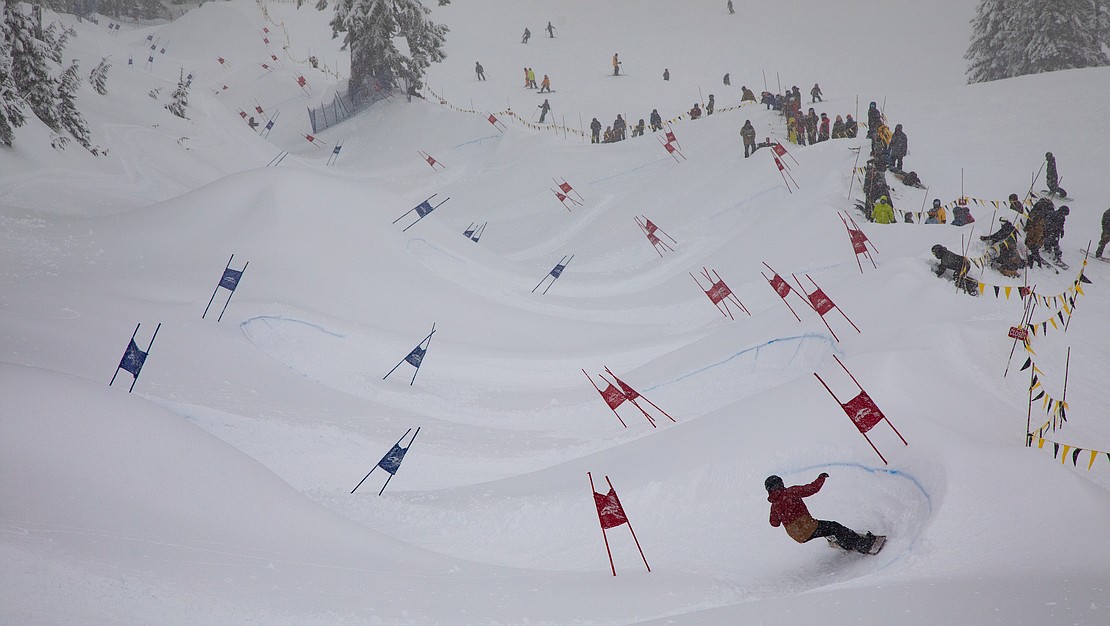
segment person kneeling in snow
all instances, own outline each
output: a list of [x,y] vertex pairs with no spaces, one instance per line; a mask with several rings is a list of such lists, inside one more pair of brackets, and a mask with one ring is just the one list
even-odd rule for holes
[[931,252],[939,261],[935,274],[939,277],[943,277],[946,271],[951,270],[957,287],[962,288],[970,295],[978,296],[978,286],[976,281],[966,278],[971,266],[970,261],[965,257],[950,251],[942,245],[938,244],[931,247]]
[[870,532],[861,535],[834,521],[817,520],[813,518],[802,499],[815,494],[821,489],[829,474],[821,473],[816,480],[809,484],[786,487],[779,476],[771,475],[765,481],[765,485],[771,505],[769,522],[774,527],[784,526],[788,535],[798,543],[805,543],[815,538],[833,536],[841,548],[847,550],[853,550],[867,554],[876,539]]

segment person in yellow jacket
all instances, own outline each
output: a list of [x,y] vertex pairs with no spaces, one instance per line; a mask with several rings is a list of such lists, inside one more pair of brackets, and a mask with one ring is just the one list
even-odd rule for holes
[[890,224],[896,222],[893,207],[886,195],[882,195],[875,203],[872,210],[872,217],[874,222],[881,224]]
[[947,215],[946,210],[939,199],[934,199],[932,207],[928,210],[927,215],[926,224],[947,224]]

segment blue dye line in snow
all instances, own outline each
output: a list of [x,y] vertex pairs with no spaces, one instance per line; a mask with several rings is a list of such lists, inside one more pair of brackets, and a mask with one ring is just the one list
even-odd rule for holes
[[667,160],[667,158],[660,158],[655,161],[649,162],[637,167],[628,170],[624,170],[615,174],[586,182],[587,186],[593,185],[602,182],[623,176]]
[[725,364],[748,353],[755,351],[758,359],[758,352],[764,348],[780,342],[797,341],[798,345],[795,350],[795,356],[805,340],[814,339],[819,339],[836,348],[830,335],[819,333],[807,333],[797,336],[776,338],[755,346],[744,349],[722,360],[700,368],[673,380],[646,387],[644,391],[652,391],[684,380]]
[[345,335],[331,331],[317,324],[312,323],[293,318],[282,316],[264,315],[262,316],[256,316],[245,320],[240,324],[240,328],[245,332],[247,331],[247,326],[253,322],[260,321],[269,325],[269,320],[276,320],[284,322],[291,322],[301,324],[309,327],[329,335],[343,339]]
[[495,139],[500,136],[495,136],[491,135],[489,136],[483,137],[462,143],[455,146],[452,148],[454,149],[458,148],[472,144],[477,143],[490,139]]

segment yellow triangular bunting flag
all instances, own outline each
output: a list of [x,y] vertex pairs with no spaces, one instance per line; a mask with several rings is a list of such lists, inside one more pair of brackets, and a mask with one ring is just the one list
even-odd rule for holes
[[1090,458],[1087,469],[1090,470],[1098,454],[1098,451],[1092,450],[1090,452]]
[[1008,300],[1010,297],[1012,289],[1013,288],[1009,286],[1005,286],[1007,287],[1004,287],[1005,294],[1005,298]]
[[1066,460],[1068,456],[1068,454],[1072,446],[1068,445],[1064,445],[1063,450],[1063,454],[1061,457],[1061,461],[1063,464]]

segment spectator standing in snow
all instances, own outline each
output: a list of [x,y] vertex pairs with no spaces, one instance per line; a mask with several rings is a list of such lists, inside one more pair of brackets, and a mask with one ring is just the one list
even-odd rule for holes
[[825,112],[822,112],[820,116],[820,120],[817,141],[821,142],[829,140],[830,136],[830,121]]
[[549,34],[549,38],[554,38],[554,31],[555,29],[550,21],[547,24],[546,30]]
[[1104,213],[1101,220],[1102,232],[1099,244],[1096,250],[1096,257],[1102,259],[1107,244],[1110,243],[1110,208]]
[[730,86],[730,77],[729,73],[726,73],[723,78],[723,84],[726,86]]
[[1044,245],[1044,249],[1051,254],[1057,263],[1062,263],[1061,256],[1062,252],[1059,245],[1059,241],[1064,235],[1064,225],[1066,217],[1070,214],[1070,208],[1065,205],[1054,211],[1048,216],[1045,222]]
[[746,120],[740,131],[744,147],[744,155],[747,159],[756,149],[755,143],[756,136],[756,132],[750,121],[751,120]]
[[529,74],[529,69],[526,67],[523,68],[525,78],[524,85],[525,89],[530,87]]
[[892,224],[896,221],[893,207],[886,195],[882,195],[873,206],[872,211],[872,220],[877,223],[882,224]]
[[858,134],[858,125],[851,114],[847,114],[845,121],[845,138],[855,138]]
[[522,38],[522,42],[523,44],[527,44],[529,39],[531,36],[530,30],[526,27],[523,34]]
[[715,107],[714,95],[710,94],[708,101],[706,105],[706,115],[712,115]]
[[612,126],[613,137],[613,141],[622,141],[626,139],[627,125],[621,114],[618,114]]
[[670,77],[669,69],[665,68],[664,72],[663,73],[663,80],[665,81],[669,81]]
[[550,105],[547,99],[543,100],[545,101],[537,108],[540,108],[541,112],[539,120],[539,123],[544,123],[546,116],[550,109]]
[[601,124],[598,119],[594,116],[590,125],[591,133],[591,143],[599,143],[600,141]]
[[613,75],[618,77],[620,70],[621,62],[618,57],[618,54],[615,52],[612,58]]
[[808,142],[811,146],[817,142],[817,131],[819,119],[818,116],[813,108],[809,108],[808,113],[805,118],[806,131]]
[[649,117],[651,131],[655,132],[662,129],[663,126],[660,114],[658,113],[657,109],[653,109]]
[[528,76],[529,88],[536,89],[537,87],[535,75],[533,68],[528,68],[527,70]]
[[539,93],[547,92],[549,93],[551,92],[550,85],[550,81],[549,76],[545,74],[542,79],[540,88]]
[[484,69],[480,62],[476,61],[475,68],[476,75],[478,80],[482,81],[486,80],[484,73]]
[[840,115],[837,115],[833,123],[831,133],[831,138],[836,139],[845,138],[845,127],[844,122]]
[[897,124],[889,142],[892,161],[891,169],[903,170],[903,161],[908,152],[908,138],[902,129],[902,124]]
[[1046,152],[1046,184],[1049,192],[1062,197],[1066,197],[1066,192],[1059,185],[1059,178],[1055,158],[1051,152]]
[[882,122],[882,114],[877,107],[877,102],[871,101],[869,107],[867,114],[868,118],[868,129],[867,138],[871,139]]
[[823,102],[821,89],[817,83],[816,83],[810,91],[811,97],[811,103]]

